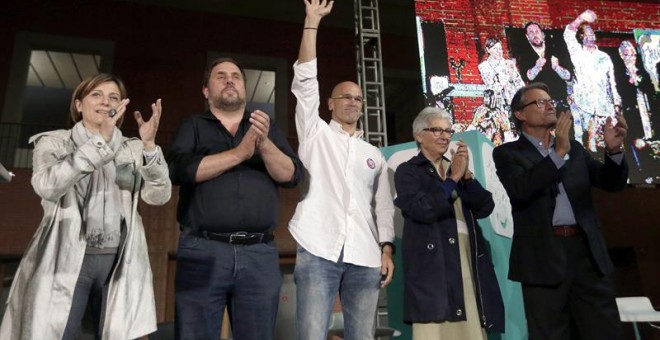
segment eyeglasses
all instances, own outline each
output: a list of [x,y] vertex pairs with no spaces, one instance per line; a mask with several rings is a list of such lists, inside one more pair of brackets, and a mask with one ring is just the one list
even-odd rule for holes
[[445,129],[437,127],[432,127],[434,128],[425,128],[421,130],[423,131],[427,131],[431,132],[434,137],[440,137],[444,134],[451,136],[455,133],[455,130],[451,129]]
[[353,96],[348,94],[344,94],[346,95],[343,95],[335,97],[331,97],[330,99],[339,99],[350,100],[362,103],[364,100],[364,98],[360,96]]
[[556,107],[558,101],[553,99],[538,99],[524,105],[520,108],[520,110],[524,109],[524,108],[533,104],[536,104],[538,108],[545,108],[548,104],[553,107]]

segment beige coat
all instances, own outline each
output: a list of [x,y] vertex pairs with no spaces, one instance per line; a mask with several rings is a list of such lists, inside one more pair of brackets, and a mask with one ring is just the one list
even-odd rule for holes
[[[0,331],[0,339],[25,340],[36,340],[61,339],[67,322],[75,286],[81,268],[86,247],[85,232],[81,230],[81,216],[73,185],[113,155],[107,145],[88,143],[76,149],[69,130],[58,130],[36,135],[30,139],[35,142],[33,165],[32,185],[35,191],[42,199],[44,217],[25,253],[13,281]],[[171,184],[166,163],[160,148],[157,157],[145,166],[143,158],[143,144],[139,139],[124,139],[114,158],[117,168],[117,180],[121,193],[121,204],[126,224],[123,242],[120,246],[118,263],[112,275],[108,296],[103,335],[103,340],[121,340],[134,339],[156,331],[156,316],[152,277],[143,225],[137,210],[139,197],[149,204],[164,205],[171,197]]]

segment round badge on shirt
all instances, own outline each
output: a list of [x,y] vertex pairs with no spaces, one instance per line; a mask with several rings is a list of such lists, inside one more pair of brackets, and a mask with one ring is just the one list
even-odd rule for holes
[[375,169],[375,167],[376,165],[374,160],[370,158],[367,159],[367,164],[370,169]]

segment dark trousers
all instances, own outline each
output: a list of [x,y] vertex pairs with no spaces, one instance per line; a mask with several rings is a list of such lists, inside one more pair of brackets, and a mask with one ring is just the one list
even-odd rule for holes
[[621,332],[620,319],[611,280],[607,277],[601,275],[591,257],[586,241],[580,236],[573,237],[562,237],[562,245],[568,261],[566,277],[558,286],[522,285],[525,309],[530,340],[556,340],[579,339],[589,340],[594,339],[604,340],[621,338]]
[[232,338],[236,340],[273,339],[282,279],[279,267],[279,256],[274,242],[245,245],[235,245],[206,239],[182,233],[179,240],[175,286],[176,299],[175,324],[176,339],[207,340],[216,340],[220,338],[222,317],[226,305],[228,309],[232,328]]
[[72,340],[76,339],[81,327],[82,320],[89,303],[92,320],[95,330],[95,339],[101,339],[103,330],[107,296],[109,283],[117,256],[116,254],[104,254],[96,255],[86,254],[84,258],[80,273],[76,284],[68,319],[62,340]]

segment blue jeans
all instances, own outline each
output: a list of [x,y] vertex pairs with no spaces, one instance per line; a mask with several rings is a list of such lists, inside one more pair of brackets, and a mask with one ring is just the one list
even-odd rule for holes
[[344,317],[344,340],[373,340],[375,332],[375,320],[381,279],[380,268],[373,268],[343,263],[343,250],[337,263],[312,255],[302,247],[298,246],[294,277],[296,285],[297,313],[296,326],[298,340],[323,340],[327,339],[328,325],[337,293],[339,291]]
[[175,322],[175,339],[214,340],[220,339],[222,318],[225,306],[227,306],[232,327],[232,335],[234,340],[273,339],[282,278],[279,267],[279,256],[274,242],[243,246],[205,239],[182,233],[179,240],[175,286],[176,301]]

